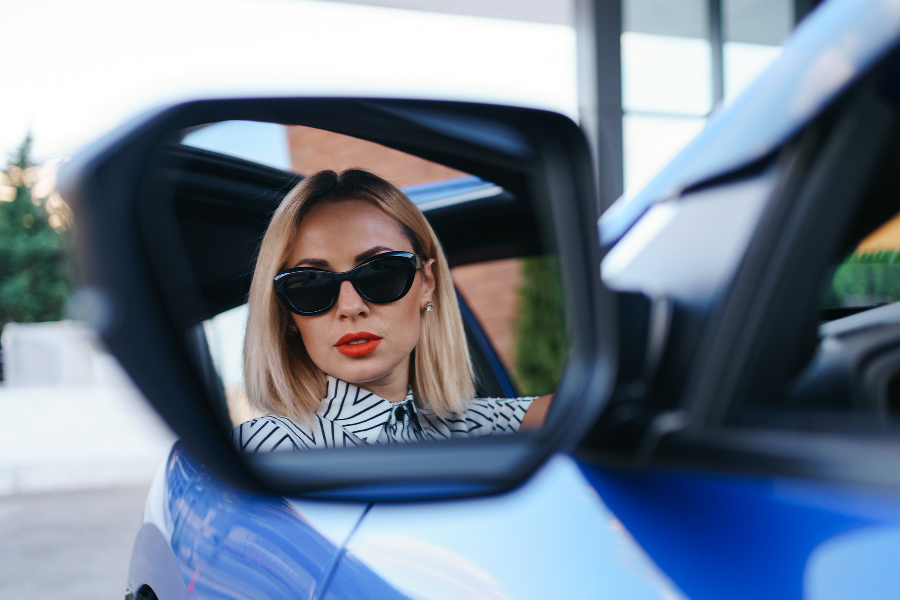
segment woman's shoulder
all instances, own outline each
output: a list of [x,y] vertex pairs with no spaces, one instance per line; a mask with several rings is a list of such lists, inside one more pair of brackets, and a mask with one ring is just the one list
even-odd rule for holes
[[532,401],[539,396],[521,396],[519,397],[490,397],[474,398],[469,402],[503,403],[511,403]]
[[441,417],[426,411],[425,419],[430,427],[443,437],[476,436],[518,432],[528,408],[536,397],[522,397],[506,398],[484,397],[470,400],[462,413]]
[[236,426],[232,432],[232,442],[243,452],[262,452],[284,450],[292,450],[307,447],[303,442],[304,438],[312,438],[309,428],[286,417],[273,414],[267,414],[244,422]]
[[466,408],[467,411],[474,409],[487,409],[494,410],[511,409],[513,410],[518,409],[527,410],[527,408],[538,396],[524,396],[522,397],[511,397],[507,398],[497,397],[490,397],[476,398],[469,401]]
[[[521,397],[481,397],[468,400],[465,404],[464,413],[474,410],[489,410],[518,409],[527,410],[527,407],[539,396],[523,396]],[[417,403],[417,409],[426,414],[430,415],[435,412],[426,405],[421,405]]]
[[239,424],[232,432],[232,441],[242,452],[262,452],[360,445],[362,441],[348,433],[339,425],[317,414],[312,415],[305,423],[285,416],[270,413]]

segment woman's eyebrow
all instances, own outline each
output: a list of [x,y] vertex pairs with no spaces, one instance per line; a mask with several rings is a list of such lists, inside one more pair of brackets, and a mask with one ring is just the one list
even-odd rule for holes
[[309,258],[304,258],[297,262],[294,266],[295,268],[304,265],[324,269],[328,269],[330,265],[327,261],[323,259]]
[[[356,256],[354,260],[358,264],[380,253],[392,251],[394,250],[391,248],[379,245],[372,248]],[[315,258],[304,258],[297,262],[293,267],[308,266],[316,268],[329,269],[330,265],[327,260]]]
[[379,245],[372,248],[360,254],[355,257],[355,262],[358,264],[380,253],[385,252],[393,251],[392,249],[384,246]]

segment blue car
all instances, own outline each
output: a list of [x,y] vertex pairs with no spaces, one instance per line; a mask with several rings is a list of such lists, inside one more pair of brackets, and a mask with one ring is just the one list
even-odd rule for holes
[[[777,61],[642,191],[598,215],[589,151],[578,127],[563,116],[536,110],[451,102],[344,98],[276,98],[199,101],[165,108],[104,140],[69,166],[64,191],[84,226],[82,250],[95,299],[105,309],[95,322],[106,342],[180,439],[154,481],[132,554],[128,598],[694,598],[897,598],[900,572],[892,563],[900,550],[900,290],[900,8],[895,1],[832,1],[825,3],[800,26]],[[261,122],[313,128],[374,142],[469,174],[407,191],[433,225],[452,265],[462,267],[525,257],[550,257],[558,275],[567,343],[565,361],[546,422],[536,431],[465,440],[251,455],[239,453],[230,442],[230,401],[202,324],[244,303],[252,261],[268,217],[300,175],[183,144],[185,134],[214,122]],[[482,397],[521,394],[490,333],[462,290],[460,302]]]

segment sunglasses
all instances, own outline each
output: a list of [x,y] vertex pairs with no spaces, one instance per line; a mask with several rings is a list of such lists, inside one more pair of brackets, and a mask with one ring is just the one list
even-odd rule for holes
[[345,272],[337,273],[310,267],[299,267],[281,271],[273,279],[274,288],[278,297],[287,308],[298,315],[312,315],[324,312],[331,308],[340,294],[340,286],[343,281],[349,281],[362,298],[371,302],[381,304],[394,302],[405,296],[411,288],[417,270],[420,266],[419,258],[413,252],[395,251],[380,254]]

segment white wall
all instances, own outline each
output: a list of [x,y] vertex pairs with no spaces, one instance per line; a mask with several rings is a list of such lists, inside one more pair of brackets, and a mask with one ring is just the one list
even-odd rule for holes
[[21,324],[9,323],[4,326],[0,340],[3,350],[4,387],[89,385],[128,385],[128,380],[115,359],[103,350],[94,332],[83,324],[72,321]]

